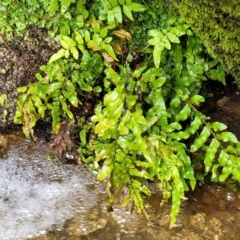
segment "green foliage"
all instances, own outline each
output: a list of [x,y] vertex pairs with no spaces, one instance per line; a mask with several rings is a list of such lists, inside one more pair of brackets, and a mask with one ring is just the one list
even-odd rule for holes
[[[172,228],[180,209],[181,200],[185,198],[185,192],[195,187],[197,177],[212,174],[212,181],[226,182],[228,178],[239,182],[239,142],[233,134],[226,131],[226,126],[218,122],[211,123],[208,118],[196,109],[205,100],[199,93],[202,82],[210,78],[225,83],[223,68],[217,61],[210,59],[204,51],[201,40],[193,34],[188,23],[155,0],[147,5],[139,1],[133,2],[129,0],[74,1],[68,0],[63,1],[54,0],[41,3],[32,1],[28,14],[24,14],[26,7],[23,0],[20,7],[13,16],[23,15],[23,22],[26,26],[34,23],[48,28],[61,47],[49,60],[47,64],[41,67],[42,74],[36,74],[36,82],[18,89],[20,95],[14,123],[23,124],[24,133],[29,137],[34,137],[33,127],[39,119],[52,117],[53,132],[57,133],[62,120],[75,118],[79,133],[79,154],[83,162],[91,164],[92,169],[98,169],[98,181],[108,180],[107,188],[110,203],[114,203],[114,197],[125,188],[123,206],[132,205],[140,212],[145,212],[145,197],[150,197],[151,191],[145,182],[153,181],[163,194],[162,204],[172,198],[171,221],[170,225]],[[91,104],[84,102],[89,95],[95,99]],[[201,172],[197,172],[195,165],[202,166]],[[12,26],[12,19],[6,26]],[[54,18],[48,22],[43,19]],[[91,115],[91,121],[87,118]]]
[[[240,50],[239,43],[240,42],[239,29],[240,22],[239,21],[240,6],[238,0],[226,1],[221,1],[207,0],[199,1],[185,0],[187,1],[172,0],[173,5],[178,9],[180,13],[193,28],[196,33],[200,36],[209,53],[215,58],[221,62],[226,70],[234,76],[237,83],[240,84],[240,65],[239,54]],[[210,73],[215,75],[214,72]]]
[[0,97],[0,106],[4,106],[6,103],[8,98],[6,94],[1,94]]
[[34,137],[33,128],[38,120],[45,117],[47,113],[51,112],[53,132],[55,133],[59,130],[60,124],[62,118],[68,118],[72,119],[74,115],[71,108],[77,108],[80,102],[79,95],[84,94],[84,92],[98,91],[102,88],[95,84],[102,71],[103,63],[99,63],[100,57],[96,52],[89,53],[87,51],[83,53],[82,58],[84,61],[79,64],[76,63],[74,59],[67,60],[65,59],[61,59],[51,64],[51,58],[49,64],[40,68],[47,75],[43,77],[39,74],[35,75],[38,81],[28,87],[22,87],[18,88],[18,91],[21,95],[18,101],[18,106],[14,120],[16,124],[23,124],[23,131],[27,137]]
[[8,114],[8,110],[7,109],[9,105],[8,98],[9,97],[5,94],[1,94],[0,97],[0,106],[4,108],[2,113],[1,120],[2,122],[6,123],[6,118]]
[[[115,87],[104,96],[103,104],[96,108],[92,121],[97,123],[95,127],[95,133],[100,137],[94,148],[96,157],[95,162],[100,162],[105,160],[98,176],[98,180],[109,179],[112,191],[117,192],[124,186],[130,186],[124,204],[129,203],[132,198],[138,210],[143,210],[143,202],[139,198],[140,193],[149,196],[149,190],[140,179],[147,179],[151,181],[156,181],[157,186],[163,190],[163,203],[172,197],[171,226],[173,226],[180,208],[181,199],[185,199],[184,192],[189,190],[189,184],[193,190],[196,183],[194,171],[188,152],[188,147],[191,152],[196,152],[200,149],[204,156],[202,160],[205,166],[205,174],[214,169],[212,179],[220,181],[224,176],[229,177],[225,172],[220,174],[222,168],[218,165],[217,152],[227,153],[221,142],[239,143],[233,134],[227,132],[217,133],[226,129],[223,124],[216,122],[211,124],[206,122],[207,118],[194,108],[204,101],[203,97],[195,94],[195,89],[190,91],[192,86],[196,86],[204,79],[204,64],[208,65],[207,61],[199,61],[199,53],[196,49],[196,53],[188,56],[193,62],[187,58],[189,49],[193,48],[192,43],[198,49],[199,41],[193,41],[193,37],[189,37],[187,49],[173,47],[171,55],[175,55],[181,51],[186,57],[186,63],[182,62],[182,68],[174,79],[165,73],[163,68],[155,68],[154,62],[143,63],[136,69],[132,71],[128,62],[124,66],[120,65],[118,74],[111,67],[105,70],[106,79],[112,82]],[[132,181],[139,185],[138,190],[131,191]],[[196,138],[191,144],[187,145],[184,140]],[[143,107],[146,103],[150,104],[148,108]],[[139,90],[143,96],[139,99]],[[172,74],[175,73],[177,69],[172,69]],[[207,141],[211,142],[207,149]],[[191,123],[186,126],[186,120]],[[238,146],[233,147],[237,152]],[[218,180],[215,175],[218,171]],[[181,81],[183,77],[187,81]],[[237,158],[233,153],[232,157]]]

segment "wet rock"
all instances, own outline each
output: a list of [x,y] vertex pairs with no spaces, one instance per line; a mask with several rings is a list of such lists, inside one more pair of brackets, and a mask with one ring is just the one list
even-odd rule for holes
[[238,193],[231,190],[227,187],[223,185],[213,184],[215,185],[204,185],[201,187],[196,189],[194,193],[194,197],[192,196],[189,198],[193,198],[198,199],[198,202],[202,204],[201,208],[206,212],[215,210],[216,211],[239,211],[240,207],[239,195]]
[[[239,122],[240,116],[240,102],[239,87],[233,82],[229,79],[226,86],[221,85],[220,83],[214,82],[209,81],[204,88],[206,92],[210,92],[210,96],[206,98],[206,102],[203,105],[200,110],[202,112],[211,118],[211,122],[216,121],[220,121],[228,126],[228,130],[236,135],[239,140],[240,138],[240,120]],[[204,90],[203,93],[204,95]]]
[[[27,85],[30,83],[35,81],[35,74],[39,71],[39,67],[47,62],[51,55],[55,52],[58,47],[51,38],[50,38],[45,30],[35,28],[31,28],[30,31],[29,38],[26,40],[20,37],[15,37],[9,42],[4,42],[0,44],[0,96],[3,94],[7,94],[8,98],[4,105],[5,106],[0,106],[0,129],[5,129],[12,125],[15,111],[16,107],[16,100],[18,96],[16,89],[21,86]],[[7,109],[7,115],[3,120],[4,113],[4,109]]]
[[75,215],[74,218],[69,221],[66,222],[65,227],[67,231],[72,233],[75,236],[79,236],[87,235],[101,229],[103,229],[106,227],[107,221],[109,218],[109,214],[105,211],[104,211],[100,209],[94,208],[89,210],[88,211],[88,212],[84,214],[84,217],[81,213]]
[[9,143],[7,135],[0,135],[0,159],[6,158],[7,157],[7,153],[9,149]]

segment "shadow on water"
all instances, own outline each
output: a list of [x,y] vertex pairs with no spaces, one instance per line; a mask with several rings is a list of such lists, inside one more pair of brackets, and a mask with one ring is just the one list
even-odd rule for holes
[[114,206],[113,212],[108,212],[105,202],[105,193],[104,186],[95,180],[95,175],[88,172],[87,168],[71,165],[64,165],[51,161],[47,161],[48,147],[44,142],[32,143],[19,136],[8,135],[1,137],[0,141],[5,148],[9,145],[8,149],[0,160],[0,240],[17,240],[33,239],[38,240],[75,240],[80,239],[84,240],[145,239],[177,239],[239,239],[240,211],[240,194],[235,193],[222,186],[199,186],[194,192],[189,194],[188,200],[182,203],[182,210],[174,227],[169,231],[169,215],[170,205],[160,206],[161,196],[160,192],[155,191],[148,203],[153,207],[148,209],[150,223],[135,212],[131,214],[119,206]]

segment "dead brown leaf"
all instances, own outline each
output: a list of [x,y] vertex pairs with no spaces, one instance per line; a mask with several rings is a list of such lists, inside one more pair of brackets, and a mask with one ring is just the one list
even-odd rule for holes
[[60,128],[58,133],[52,136],[50,143],[50,148],[53,154],[61,158],[63,157],[63,153],[70,149],[73,155],[75,160],[78,165],[81,165],[81,159],[76,150],[74,142],[72,140],[69,135],[69,127],[67,123],[64,122],[60,124]]

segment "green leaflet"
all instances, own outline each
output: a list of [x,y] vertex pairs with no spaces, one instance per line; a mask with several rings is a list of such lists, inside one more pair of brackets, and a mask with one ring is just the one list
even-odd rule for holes
[[118,5],[118,0],[110,0],[112,1],[108,1],[111,3],[112,7],[114,7]]
[[170,106],[173,107],[177,108],[177,106],[178,108],[181,102],[180,98],[177,96],[175,98],[174,97],[170,103]]
[[218,139],[223,141],[226,142],[238,143],[238,141],[236,137],[233,133],[229,132],[223,132],[217,135],[217,137]]
[[53,116],[52,127],[54,132],[57,133],[58,129],[59,131],[60,123],[60,118],[59,113],[60,107],[58,103],[54,103],[51,108],[52,110],[52,118]]
[[73,57],[77,60],[79,57],[79,53],[76,47],[71,47],[70,50],[73,55]]
[[218,160],[219,164],[219,166],[225,166],[227,164],[229,159],[229,155],[223,150],[221,150]]
[[144,113],[140,110],[138,110],[134,112],[133,111],[132,116],[135,120],[137,122],[140,124],[146,125],[145,124],[147,123],[145,118],[144,118],[142,114]]
[[142,170],[140,171],[135,168],[136,169],[129,169],[129,174],[132,176],[134,176],[143,178],[150,179],[150,177],[147,171],[146,170]]
[[178,78],[177,83],[178,85],[188,87],[192,85],[196,80],[195,77],[188,75],[186,76],[182,75],[182,76]]
[[120,6],[116,6],[113,8],[114,14],[115,19],[118,21],[118,23],[122,23],[122,14],[121,7]]
[[164,127],[162,129],[167,132],[170,133],[176,130],[178,130],[182,129],[182,127],[178,122],[174,122],[166,126],[162,126]]
[[70,47],[74,47],[76,46],[76,42],[69,37],[67,36],[62,36],[62,40],[61,38],[60,42],[63,48],[68,49],[72,48]]
[[77,2],[76,9],[76,13],[80,13],[85,17],[89,16],[88,15],[87,10],[86,10],[84,5],[86,4],[86,0],[78,0]]
[[182,161],[184,166],[184,170],[182,174],[183,177],[190,180],[190,184],[192,189],[194,189],[196,184],[196,180],[194,174],[194,170],[192,166],[191,165],[190,157],[186,154],[186,150],[185,152],[186,147],[185,145],[177,142],[175,142],[175,144],[178,148],[178,156]]
[[18,93],[22,93],[26,92],[27,88],[26,86],[22,87],[17,88],[17,91]]
[[219,164],[214,164],[211,171],[212,173],[212,177],[210,178],[214,181],[218,181],[219,175],[220,175],[219,172],[218,167],[219,169]]
[[57,53],[53,54],[51,58],[49,59],[49,63],[51,63],[63,57],[64,55],[65,57],[65,50],[64,49],[60,49]]
[[86,131],[83,129],[82,129],[79,134],[80,138],[81,141],[84,146],[87,142],[86,137]]
[[109,144],[101,145],[101,149],[96,152],[96,156],[95,161],[99,161],[104,159],[108,159],[108,164],[109,162],[110,161],[111,161],[110,157],[111,157],[114,152],[115,154],[116,148],[116,144],[114,143]]
[[101,44],[101,48],[107,52],[114,60],[117,60],[117,58],[113,49],[111,45],[109,44]]
[[60,98],[60,102],[63,110],[67,113],[68,116],[71,120],[73,117],[73,113],[70,111],[69,110],[67,105],[64,99],[62,98]]
[[155,29],[151,29],[153,30],[150,30],[148,34],[152,37],[159,38],[163,38],[164,36],[162,32]]
[[[165,102],[162,96],[161,95],[156,93],[154,97],[154,107],[152,109],[154,110],[153,114],[159,117],[158,121],[156,122],[161,126],[166,126],[168,124],[167,115],[166,107]],[[151,115],[149,110],[149,112],[147,113]]]
[[109,92],[109,93],[105,95],[104,100],[104,105],[108,105],[113,102],[119,98],[119,93],[116,91],[111,91],[113,92]]
[[213,80],[217,80],[221,82],[225,85],[226,85],[225,77],[225,73],[223,68],[220,64],[217,68],[218,69],[212,69],[206,73],[208,78],[212,79]]
[[112,7],[112,5],[111,5],[109,0],[101,0],[102,5],[106,10],[110,10]]
[[166,80],[166,78],[165,77],[161,77],[152,82],[153,89],[155,89],[155,90],[161,87],[162,87]]
[[162,75],[162,69],[158,68],[151,68],[149,69],[144,73],[142,77],[143,77],[143,81],[146,82],[154,82],[156,78],[157,77],[161,77]]
[[211,128],[212,126],[213,130],[217,132],[218,131],[222,131],[227,129],[227,126],[224,124],[220,122],[213,122],[215,123],[211,123]]
[[[113,169],[114,166],[112,162],[112,164],[108,164],[105,160],[104,164],[98,174],[98,175],[97,179],[100,181],[102,181],[106,179],[111,173]],[[113,163],[113,158],[112,161]]]
[[185,121],[189,116],[191,112],[191,108],[189,104],[186,104],[184,107],[176,117],[176,121]]
[[130,197],[132,198],[134,202],[137,207],[138,211],[140,212],[144,209],[144,205],[143,200],[141,197],[141,193],[140,191],[141,187],[141,183],[139,181],[135,180],[133,180],[132,185],[129,192]]
[[210,133],[209,129],[205,126],[200,134],[195,140],[194,142],[191,146],[190,150],[191,152],[195,152],[204,145],[204,144],[207,140],[210,135]]
[[116,72],[111,68],[107,68],[105,71],[107,79],[108,78],[109,79],[116,85],[121,81],[121,79],[118,73]]
[[156,117],[153,117],[146,119],[146,123],[141,126],[141,128],[143,133],[146,131],[157,122],[158,118],[159,117],[154,116]]
[[49,7],[49,11],[51,12],[55,12],[58,8],[59,6],[59,0],[51,0]]
[[200,103],[205,101],[205,100],[202,96],[198,95],[194,95],[194,96],[190,98],[191,103],[192,103],[198,106]]
[[72,1],[73,0],[61,0],[61,14],[64,14],[68,9],[69,8]]
[[192,135],[197,132],[197,131],[203,124],[202,119],[200,115],[196,115],[194,119],[191,123],[189,127],[185,130],[187,133]]
[[240,167],[239,166],[235,166],[233,170],[232,169],[232,173],[234,177],[237,181],[240,181]]
[[135,105],[138,98],[138,96],[136,95],[130,95],[130,94],[126,96],[126,103],[129,109],[130,109]]
[[179,38],[172,32],[168,32],[166,35],[169,40],[174,43],[180,43]]
[[147,62],[145,62],[141,64],[140,67],[135,70],[134,71],[132,75],[133,77],[138,78],[140,77],[142,73],[146,70],[147,66]]
[[135,12],[144,12],[147,8],[147,6],[137,3],[132,2],[129,6],[132,11]]
[[175,140],[179,141],[183,139],[187,139],[191,136],[186,132],[182,131],[180,131],[176,133],[171,133],[170,136],[172,139],[177,139]]
[[220,182],[222,182],[226,181],[226,180],[232,172],[233,168],[233,166],[232,165],[228,165],[224,167],[223,168],[222,173],[219,177]]
[[160,64],[162,51],[164,50],[164,47],[162,43],[156,43],[155,45],[154,43],[154,48],[153,55],[154,63],[157,69],[158,67],[159,69]]
[[118,129],[121,135],[124,135],[129,133],[129,128],[126,127],[126,124],[130,121],[131,117],[131,114],[129,110],[127,111],[126,112],[121,119],[120,123],[119,124]]
[[125,0],[118,0],[118,2],[120,5],[124,5],[125,4]]
[[128,5],[123,5],[123,11],[126,16],[132,21],[133,21],[133,16],[131,11],[131,7],[130,9]]
[[74,107],[78,107],[79,100],[75,91],[71,92],[63,92],[64,97],[69,100],[69,101]]
[[206,172],[209,172],[215,159],[215,156],[217,152],[220,145],[218,140],[214,139],[213,138],[206,152],[206,154],[204,160],[205,168]]
[[35,95],[34,95],[32,99],[33,99],[34,105],[37,109],[39,114],[40,114],[40,117],[43,118],[44,118],[45,114],[45,112],[47,109],[45,105],[43,104],[41,99]]
[[175,184],[173,184],[172,196],[172,200],[171,217],[170,228],[173,227],[174,224],[176,220],[178,214],[180,210],[181,200],[181,195],[178,190]]

